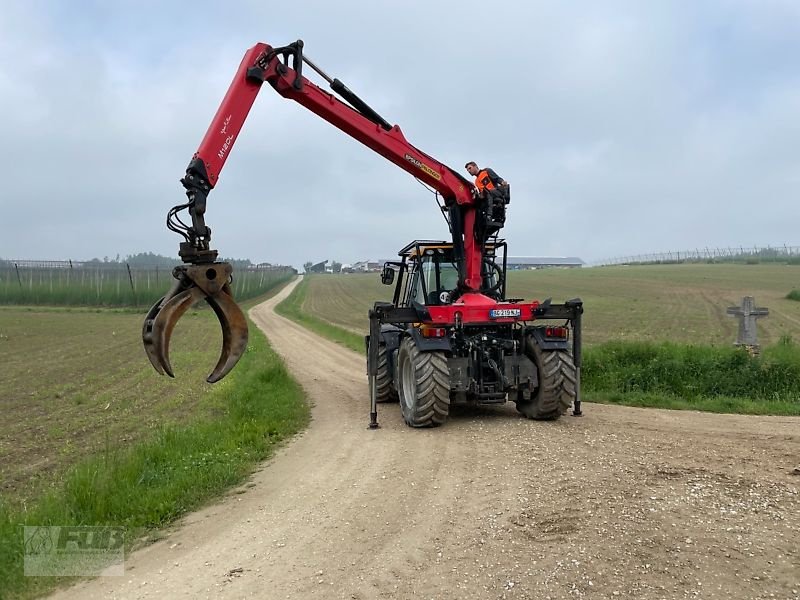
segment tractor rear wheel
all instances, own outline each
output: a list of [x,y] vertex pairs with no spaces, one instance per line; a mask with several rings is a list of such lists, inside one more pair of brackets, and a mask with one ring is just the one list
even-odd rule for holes
[[387,351],[385,346],[380,346],[378,357],[378,368],[376,380],[376,402],[381,403],[394,402],[398,400],[398,396],[397,392],[392,385],[392,375],[389,367]]
[[420,352],[412,337],[405,337],[401,343],[398,356],[398,365],[399,393],[401,409],[405,422],[412,427],[434,427],[442,424],[448,419],[450,400],[450,380],[446,357],[442,351]]
[[556,420],[569,409],[576,397],[576,369],[571,352],[567,350],[542,350],[533,338],[529,336],[526,343],[526,354],[537,366],[539,384],[529,401],[525,401],[520,391],[516,404],[517,410],[528,418],[539,420]]

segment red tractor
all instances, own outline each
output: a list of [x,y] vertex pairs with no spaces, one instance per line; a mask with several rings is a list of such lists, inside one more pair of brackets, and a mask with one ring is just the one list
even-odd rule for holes
[[[377,427],[377,403],[398,396],[406,423],[416,428],[444,424],[452,400],[494,405],[511,399],[525,416],[540,419],[557,419],[572,403],[575,414],[580,414],[580,366],[582,302],[578,299],[559,304],[506,298],[505,243],[496,236],[505,223],[510,187],[501,186],[489,194],[480,192],[470,181],[409,143],[397,124],[393,126],[337,79],[328,76],[304,54],[302,40],[280,48],[261,43],[248,50],[199,148],[181,180],[189,200],[168,211],[167,227],[183,236],[179,254],[185,264],[175,269],[173,288],[149,310],[143,326],[143,340],[148,357],[157,371],[173,376],[168,353],[170,336],[178,319],[195,301],[206,299],[219,318],[223,331],[222,354],[207,380],[214,383],[226,375],[243,354],[247,341],[247,323],[230,290],[231,265],[217,260],[217,251],[210,249],[211,230],[204,221],[207,196],[213,189],[262,84],[267,81],[280,95],[296,101],[406,171],[435,191],[452,236],[451,242],[416,241],[400,251],[400,261],[385,264],[382,280],[390,285],[398,274],[393,303],[376,303],[369,315],[371,332],[367,338],[367,363],[371,394],[371,427]],[[302,75],[306,64],[327,81],[338,97],[325,91]],[[180,220],[181,211],[188,211],[192,224]]]
[[[561,305],[506,299],[506,245],[504,240],[493,238],[483,244],[483,266],[480,291],[460,292],[456,246],[452,242],[424,240],[414,241],[399,252],[400,261],[385,264],[382,276],[383,283],[391,285],[398,274],[392,303],[377,303],[370,313],[370,335],[366,338],[373,407],[373,425],[377,419],[375,404],[399,399],[403,418],[410,427],[440,426],[447,420],[451,402],[492,405],[514,401],[519,412],[532,419],[557,419],[574,403],[574,414],[580,414],[579,381],[581,301],[573,300]],[[538,324],[532,322],[557,319],[560,324]]]

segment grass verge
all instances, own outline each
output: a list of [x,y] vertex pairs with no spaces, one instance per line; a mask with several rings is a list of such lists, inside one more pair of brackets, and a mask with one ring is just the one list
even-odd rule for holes
[[583,362],[582,381],[587,399],[636,406],[699,410],[722,413],[800,415],[800,349],[786,335],[778,344],[765,348],[760,356],[752,357],[743,349],[723,347],[688,346],[671,343],[629,342],[611,342],[587,349]]
[[282,361],[269,346],[265,337],[251,324],[250,343],[239,367],[202,399],[205,410],[201,413],[215,415],[200,422],[162,427],[150,438],[127,448],[109,446],[101,454],[78,464],[68,471],[61,486],[23,509],[9,507],[0,502],[0,589],[2,597],[30,597],[44,592],[69,579],[23,577],[22,527],[26,525],[102,525],[125,526],[128,548],[148,530],[165,525],[244,479],[257,463],[270,455],[278,443],[300,430],[308,423],[310,413],[303,391],[291,378]]
[[800,416],[800,405],[797,401],[785,400],[787,401],[773,400],[768,401],[720,396],[714,397],[696,397],[686,398],[666,393],[620,392],[597,391],[584,389],[584,397],[586,401],[604,404],[614,404],[633,407],[668,409],[672,410],[690,410],[723,414],[767,415]]
[[308,279],[304,278],[292,292],[289,296],[277,305],[275,310],[279,314],[294,321],[308,329],[332,341],[339,343],[352,350],[359,353],[365,353],[365,345],[364,336],[357,334],[305,313],[302,309],[308,290]]

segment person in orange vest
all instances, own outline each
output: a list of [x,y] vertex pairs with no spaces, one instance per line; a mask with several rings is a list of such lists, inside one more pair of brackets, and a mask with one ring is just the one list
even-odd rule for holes
[[465,166],[466,170],[475,178],[475,185],[479,198],[483,198],[482,211],[484,217],[479,227],[489,235],[496,233],[504,224],[506,213],[506,206],[510,201],[510,185],[490,168],[481,168],[473,161],[468,161]]
[[466,162],[465,168],[475,179],[475,185],[481,196],[485,196],[486,192],[490,192],[494,190],[498,190],[498,192],[502,192],[502,188],[508,187],[508,183],[500,177],[490,168],[479,168],[474,161]]

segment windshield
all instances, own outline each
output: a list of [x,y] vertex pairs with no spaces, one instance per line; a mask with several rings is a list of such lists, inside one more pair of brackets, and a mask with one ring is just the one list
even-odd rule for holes
[[[455,265],[442,256],[424,256],[418,272],[418,276],[414,278],[414,288],[413,300],[421,304],[439,304],[439,294],[444,291],[452,291],[457,288],[458,278],[458,272]],[[423,278],[427,292],[427,299],[425,298],[419,275]],[[438,263],[437,258],[443,261]],[[437,279],[437,267],[438,269],[438,282]]]

